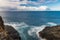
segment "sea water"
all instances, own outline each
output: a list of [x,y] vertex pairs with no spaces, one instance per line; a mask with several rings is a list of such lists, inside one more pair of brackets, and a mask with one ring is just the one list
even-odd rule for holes
[[1,15],[4,21],[5,26],[6,25],[10,25],[14,27],[19,33],[21,37],[22,40],[43,40],[41,37],[40,38],[38,33],[43,30],[46,26],[52,26],[59,25],[60,23],[60,11],[1,11],[0,13],[0,17]]

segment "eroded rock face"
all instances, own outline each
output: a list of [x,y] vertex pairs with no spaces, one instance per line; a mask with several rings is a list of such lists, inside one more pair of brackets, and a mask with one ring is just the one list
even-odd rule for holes
[[0,28],[3,28],[4,30],[4,23],[1,16],[0,17]]
[[12,26],[4,25],[4,23],[1,16],[0,17],[0,40],[21,40],[21,36],[20,38],[19,34]]
[[48,40],[60,40],[60,25],[56,26],[50,27],[47,27],[43,30],[40,32],[39,33],[40,37],[45,38]]

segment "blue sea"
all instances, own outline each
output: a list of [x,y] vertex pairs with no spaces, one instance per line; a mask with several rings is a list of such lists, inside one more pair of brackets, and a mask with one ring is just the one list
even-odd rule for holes
[[12,26],[18,31],[20,35],[22,40],[43,40],[41,37],[40,38],[38,33],[43,30],[46,26],[52,26],[59,25],[60,23],[60,11],[0,11],[0,17],[1,15],[4,21],[4,24],[7,25],[11,25]]

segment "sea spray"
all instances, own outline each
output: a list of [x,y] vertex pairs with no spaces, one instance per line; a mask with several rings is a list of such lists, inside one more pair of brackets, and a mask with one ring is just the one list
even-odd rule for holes
[[29,30],[28,29],[28,34],[31,36],[35,37],[39,37],[37,38],[40,40],[39,34],[38,33],[43,30],[46,26],[47,25],[44,25],[40,26],[36,27],[36,26],[32,28]]
[[4,23],[5,25],[9,25],[16,29],[21,35],[20,35],[22,39],[23,40],[27,40],[27,39],[24,33],[23,34],[24,28],[28,27],[29,26],[25,23],[23,22],[21,23],[11,22],[9,23]]
[[19,23],[12,22],[10,23],[5,23],[5,25],[9,25],[12,26],[19,32],[22,39],[23,40],[46,40],[42,38],[41,38],[38,33],[43,30],[46,26],[52,26],[57,25],[57,24],[50,22],[46,23],[46,25],[37,26],[33,26],[27,25],[27,24],[23,22]]

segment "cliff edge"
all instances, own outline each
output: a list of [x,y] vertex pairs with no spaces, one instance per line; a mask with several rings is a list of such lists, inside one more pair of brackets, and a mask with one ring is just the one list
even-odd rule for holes
[[39,31],[39,36],[48,40],[60,40],[60,25],[56,25],[58,26],[47,27],[43,30],[40,32]]
[[0,40],[21,40],[21,37],[20,37],[18,32],[11,26],[7,25],[4,25],[4,20],[3,22],[1,15],[0,17]]

